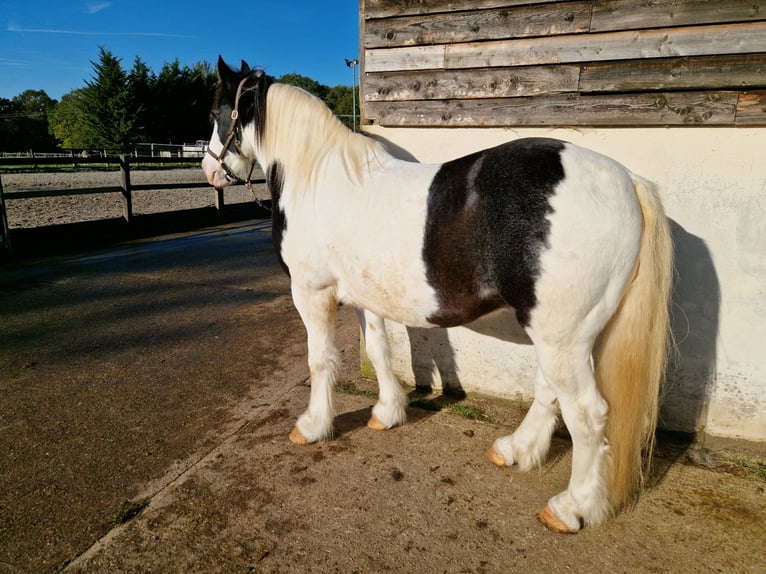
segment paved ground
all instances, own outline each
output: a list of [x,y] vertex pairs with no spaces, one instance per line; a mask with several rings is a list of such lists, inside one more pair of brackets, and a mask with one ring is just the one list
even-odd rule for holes
[[482,455],[497,435],[505,434],[521,414],[515,406],[475,397],[462,404],[489,415],[491,423],[458,415],[458,409],[411,409],[409,425],[380,434],[364,427],[373,401],[370,384],[358,379],[358,333],[352,311],[342,310],[337,331],[344,364],[335,441],[303,447],[293,446],[286,438],[309,395],[303,328],[289,298],[289,285],[274,258],[266,223],[248,222],[128,244],[101,251],[0,267],[0,572],[96,572],[760,572],[766,571],[766,498],[763,481],[744,471],[741,477],[690,465],[673,443],[661,443],[655,483],[634,509],[604,526],[566,537],[547,532],[533,518],[546,499],[565,487],[569,469],[568,441],[556,437],[550,459],[541,470],[525,474],[492,466]]

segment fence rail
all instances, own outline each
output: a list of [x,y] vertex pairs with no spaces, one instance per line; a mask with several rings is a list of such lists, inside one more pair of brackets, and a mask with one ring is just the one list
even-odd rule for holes
[[[201,160],[197,157],[162,157],[121,155],[108,157],[40,157],[18,158],[0,157],[0,167],[70,165],[78,166],[111,164],[119,167],[119,185],[111,186],[36,190],[22,190],[4,193],[0,175],[0,249],[4,248],[9,253],[13,253],[5,206],[7,201],[32,198],[71,196],[92,194],[121,193],[123,217],[128,224],[133,220],[132,193],[136,191],[184,189],[209,188],[209,183],[199,182],[156,184],[132,184],[130,178],[131,168],[138,165],[195,164]],[[220,213],[225,204],[223,188],[213,188],[215,207]],[[265,178],[252,181],[257,184],[265,183]]]

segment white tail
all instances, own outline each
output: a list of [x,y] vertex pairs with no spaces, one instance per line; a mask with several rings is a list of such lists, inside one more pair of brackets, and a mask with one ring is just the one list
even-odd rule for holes
[[653,184],[636,176],[632,176],[644,219],[643,235],[634,275],[615,314],[599,337],[594,355],[598,388],[610,408],[605,433],[611,447],[611,457],[607,480],[610,506],[616,510],[634,501],[649,467],[654,441],[660,387],[666,366],[669,336],[669,307],[673,270],[673,246],[668,221]]

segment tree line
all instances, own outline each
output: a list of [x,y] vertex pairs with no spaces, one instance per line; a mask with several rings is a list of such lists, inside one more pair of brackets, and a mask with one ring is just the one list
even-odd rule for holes
[[[203,62],[182,66],[178,60],[164,64],[159,73],[153,71],[137,56],[130,70],[124,70],[120,59],[101,46],[98,61],[92,62],[93,76],[85,85],[66,94],[58,101],[50,98],[44,90],[28,90],[10,100],[0,97],[0,152],[34,151],[47,152],[59,149],[104,149],[116,152],[130,152],[140,143],[184,144],[208,138],[210,134],[209,113],[217,80],[216,73],[209,63]],[[296,85],[323,99],[334,113],[350,127],[354,93],[349,86],[328,87],[300,74],[286,74],[276,81]]]

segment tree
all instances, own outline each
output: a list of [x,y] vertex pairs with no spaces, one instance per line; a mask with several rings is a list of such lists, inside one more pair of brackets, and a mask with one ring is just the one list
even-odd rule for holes
[[150,140],[149,129],[155,119],[154,114],[155,107],[153,93],[157,79],[155,74],[151,70],[140,58],[136,56],[132,70],[128,73],[126,87],[131,108],[134,115],[133,122],[134,133],[133,139],[138,142],[145,142]]
[[0,151],[14,151],[12,147],[15,138],[14,121],[16,113],[12,101],[5,98],[0,98]]
[[154,86],[152,100],[156,106],[151,134],[152,141],[181,144],[185,142],[191,142],[208,137],[210,129],[208,118],[217,79],[209,63],[198,63],[191,67],[181,66],[177,58],[174,62],[164,64]]
[[78,89],[65,94],[54,108],[49,116],[49,130],[61,147],[68,148],[90,147],[88,137],[83,128],[81,109],[82,90]]
[[95,74],[91,81],[86,81],[86,86],[82,90],[80,104],[84,131],[90,147],[122,151],[129,151],[137,140],[135,104],[128,89],[128,78],[121,65],[121,61],[102,46],[98,62],[92,62]]
[[56,102],[48,96],[44,90],[27,90],[10,100],[4,99],[0,100],[0,151],[24,151],[28,150],[49,151],[56,148],[55,141],[49,133],[48,124],[48,115]]
[[345,125],[351,129],[354,124],[353,119],[353,115],[356,110],[357,114],[359,109],[355,109],[353,100],[354,92],[350,86],[339,85],[330,89],[325,100],[327,104],[333,112]]

